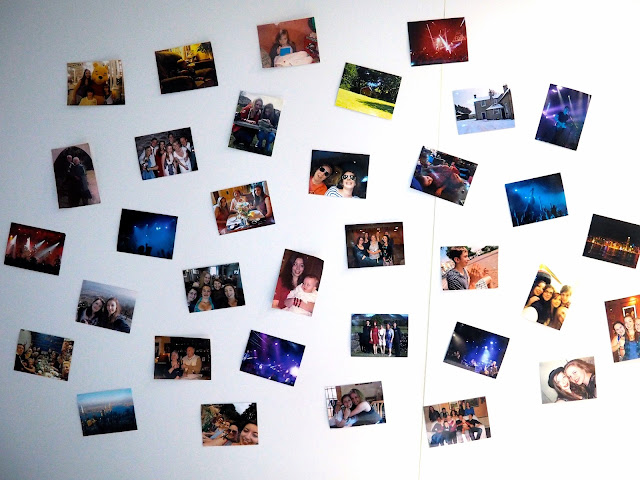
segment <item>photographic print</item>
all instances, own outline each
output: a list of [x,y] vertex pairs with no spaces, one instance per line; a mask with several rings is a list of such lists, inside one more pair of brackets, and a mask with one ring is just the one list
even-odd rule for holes
[[505,84],[502,89],[482,88],[455,90],[453,96],[457,130],[459,135],[497,130],[515,127],[515,121],[511,89]]
[[522,313],[524,319],[560,330],[564,322],[569,310],[573,288],[559,280],[558,276],[546,265],[540,264]]
[[408,315],[404,314],[351,314],[351,357],[406,357],[408,353]]
[[194,146],[190,128],[175,129],[175,130],[135,137],[136,152],[142,180],[166,177],[198,170]]
[[596,398],[597,395],[594,356],[570,360],[566,359],[562,360],[543,362],[540,363],[540,379],[542,402],[543,404],[563,402]]
[[498,260],[499,246],[463,246],[441,247],[440,254],[442,285],[443,290],[489,289],[498,287]]
[[201,404],[202,446],[236,446],[259,445],[259,438],[256,403],[233,403],[229,404]]
[[465,18],[454,18],[412,22],[408,22],[408,28],[411,62],[411,66],[464,62],[468,61],[467,38]]
[[335,106],[382,118],[388,119],[392,118],[402,77],[349,63],[346,62],[336,99]]
[[326,407],[330,428],[341,428],[386,423],[386,418],[382,386],[380,381],[366,383],[326,387],[325,391]]
[[118,238],[117,251],[126,253],[172,259],[173,254],[176,231],[178,217],[132,210],[122,209]]
[[14,365],[14,370],[20,372],[66,381],[68,380],[74,343],[71,339],[21,329],[19,334]]
[[556,85],[550,84],[535,139],[574,150],[577,149],[589,106],[591,95],[579,91]]
[[184,270],[183,275],[187,305],[189,312],[200,312],[241,306],[245,305],[244,295],[239,265],[238,263],[228,264]]
[[640,320],[637,316],[636,308],[640,295],[604,302],[606,313],[608,330],[611,337],[611,343],[613,358],[614,362],[633,360],[640,358]]
[[291,386],[295,384],[304,352],[305,346],[297,343],[251,330],[240,368],[240,371],[261,377]]
[[448,402],[424,407],[425,422],[429,447],[441,446],[469,442],[487,438],[491,438],[491,432],[487,406],[486,397],[479,397],[464,400]]
[[509,341],[508,338],[465,324],[457,322],[445,357],[444,362],[491,378],[497,378]]
[[154,379],[211,380],[211,352],[210,339],[200,338],[161,336],[155,336],[155,358]]
[[369,155],[326,151],[312,150],[311,165],[309,183],[309,194],[341,198],[366,198],[368,179]]
[[281,98],[265,95],[241,91],[239,96],[228,147],[268,156],[272,155],[280,117],[284,102]]
[[438,151],[434,149],[428,149],[423,146],[416,165],[410,187],[414,189],[459,205],[464,205],[474,175],[478,164]]
[[404,250],[403,227],[403,222],[345,225],[348,268],[354,268],[383,266],[404,265]]
[[172,93],[217,86],[218,83],[211,42],[203,42],[157,51],[155,55],[161,94]]
[[513,227],[524,225],[566,216],[568,212],[562,179],[559,173],[544,176],[506,184],[505,187],[511,215],[511,219]]
[[312,316],[317,297],[324,261],[313,256],[285,249],[271,307],[307,316]]
[[52,156],[59,208],[68,208],[87,205],[100,204],[100,199],[96,177],[90,151],[89,144],[82,144],[63,148],[52,149]]
[[300,66],[320,62],[316,29],[314,17],[307,18],[257,26],[262,68]]
[[137,430],[137,426],[131,388],[80,394],[76,395],[83,435],[87,436]]
[[122,288],[84,280],[82,286],[78,303],[76,321],[80,323],[104,328],[126,333],[130,332],[135,303],[138,292]]
[[583,254],[586,257],[620,265],[632,268],[636,268],[640,251],[640,226],[638,225],[602,216],[593,214]]
[[59,275],[66,234],[62,233],[19,224],[11,222],[5,256],[5,265],[12,266],[54,275]]
[[211,196],[217,228],[220,235],[271,225],[275,224],[268,185],[265,180],[251,184],[229,188],[210,193]]
[[67,105],[91,106],[96,105],[112,105],[125,104],[125,99],[122,60],[110,60],[106,61],[94,61],[67,63]]

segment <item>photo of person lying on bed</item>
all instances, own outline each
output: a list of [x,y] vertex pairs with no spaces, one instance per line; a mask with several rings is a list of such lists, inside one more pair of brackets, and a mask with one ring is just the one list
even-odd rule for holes
[[309,194],[340,198],[366,198],[368,178],[369,155],[313,150],[309,178]]
[[325,388],[326,407],[330,428],[343,428],[367,425],[386,423],[386,418],[382,386],[381,381],[367,383],[329,387]]
[[316,29],[314,17],[307,18],[257,26],[261,58],[263,68],[300,66],[320,62]]

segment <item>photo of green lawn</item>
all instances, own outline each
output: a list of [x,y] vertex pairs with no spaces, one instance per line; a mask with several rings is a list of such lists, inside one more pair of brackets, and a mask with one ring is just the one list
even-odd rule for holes
[[387,119],[391,119],[394,111],[396,98],[400,87],[401,77],[347,63],[345,67],[336,99],[336,106]]

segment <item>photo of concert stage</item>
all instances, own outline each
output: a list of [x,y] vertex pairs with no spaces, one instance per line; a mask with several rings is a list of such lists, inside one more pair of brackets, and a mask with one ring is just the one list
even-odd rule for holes
[[299,370],[305,346],[297,343],[251,330],[246,348],[240,368],[241,371],[291,386],[295,384]]
[[510,183],[505,185],[506,192],[510,210],[512,223],[514,227],[561,217],[568,215],[568,213],[562,180],[560,173]]
[[66,234],[15,223],[11,223],[5,255],[5,265],[56,275],[59,275],[65,238]]
[[455,327],[449,346],[444,359],[445,363],[469,370],[496,379],[509,342],[508,338],[468,325],[458,322]]
[[411,66],[416,66],[460,62],[468,61],[467,39],[465,17],[412,22],[408,22],[408,28],[411,62]]
[[583,256],[616,264],[636,269],[640,250],[640,226],[638,225],[602,216],[594,214],[591,223],[583,253]]
[[178,218],[173,216],[123,209],[122,212],[118,237],[117,251],[127,253],[171,259],[173,254],[177,222]]
[[591,95],[575,90],[556,85],[550,84],[535,139],[574,150],[577,149],[590,101]]

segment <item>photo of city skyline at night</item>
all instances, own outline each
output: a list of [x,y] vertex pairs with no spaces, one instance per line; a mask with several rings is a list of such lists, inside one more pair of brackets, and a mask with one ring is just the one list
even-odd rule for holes
[[591,223],[583,253],[583,256],[616,264],[632,268],[636,268],[640,251],[640,226],[630,223],[594,214]]
[[496,379],[509,342],[509,338],[458,322],[455,327],[444,361],[445,363],[469,370]]
[[251,331],[240,368],[241,371],[291,386],[295,384],[304,352],[306,346],[297,343],[252,330]]
[[137,426],[131,388],[97,392],[76,395],[83,434],[83,436],[87,436],[137,430]]
[[544,176],[511,183],[505,185],[506,192],[510,210],[512,223],[514,227],[561,217],[568,215],[568,212],[562,179],[559,173]]

